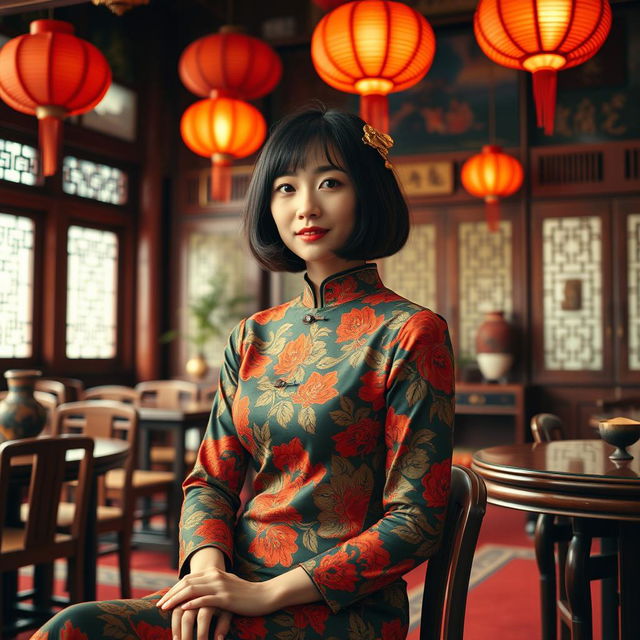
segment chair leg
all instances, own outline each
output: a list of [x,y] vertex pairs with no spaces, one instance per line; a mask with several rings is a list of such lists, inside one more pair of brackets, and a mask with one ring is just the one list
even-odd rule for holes
[[118,532],[118,550],[119,572],[121,594],[121,598],[128,599],[132,598],[131,591],[130,569],[131,563],[131,530],[127,531]]
[[[562,602],[567,602],[567,593],[565,579],[565,571],[568,548],[568,543],[565,541],[560,541],[557,546],[558,583],[558,599]],[[560,640],[571,640],[571,630],[565,621],[563,617],[560,617]]]
[[565,570],[567,594],[572,616],[572,640],[592,640],[592,616],[590,586],[590,582],[588,570],[588,564],[592,539],[590,534],[581,519],[575,517],[573,527],[573,536],[569,546]]

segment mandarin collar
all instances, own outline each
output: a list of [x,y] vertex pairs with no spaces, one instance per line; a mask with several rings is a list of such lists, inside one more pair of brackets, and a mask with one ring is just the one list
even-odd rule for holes
[[369,263],[336,273],[323,280],[319,288],[319,300],[316,300],[312,284],[306,273],[304,277],[305,286],[302,296],[302,303],[305,307],[318,308],[333,306],[357,299],[377,292],[385,288],[378,274],[376,263]]

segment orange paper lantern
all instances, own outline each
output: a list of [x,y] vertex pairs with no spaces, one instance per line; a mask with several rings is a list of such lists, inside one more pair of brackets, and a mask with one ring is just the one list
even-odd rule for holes
[[537,123],[549,135],[553,133],[557,82],[557,71],[581,64],[594,55],[601,47],[609,33],[611,22],[611,10],[608,0],[480,0],[474,16],[474,30],[478,43],[486,55],[495,62],[507,67],[525,70],[533,73],[533,87],[537,113]]
[[181,55],[179,63],[179,75],[186,88],[196,95],[204,97],[232,97],[250,100],[258,98],[272,91],[279,81],[282,73],[282,66],[279,56],[269,45],[259,39],[233,31],[233,27],[222,27],[219,33],[200,38],[189,45]]
[[516,192],[521,186],[523,179],[523,172],[521,164],[517,159],[503,152],[500,146],[494,145],[483,146],[481,153],[473,156],[464,163],[461,172],[461,180],[464,187],[470,194],[484,199],[486,204],[486,219],[490,231],[497,231],[499,227],[499,198],[506,197]]
[[315,29],[312,37],[311,52],[313,63],[320,77],[329,85],[341,91],[361,94],[360,116],[367,122],[382,132],[388,132],[388,94],[409,88],[421,80],[430,68],[435,51],[435,38],[432,28],[422,15],[407,5],[389,0],[357,0],[341,6],[323,17]]
[[182,137],[186,145],[196,154],[212,159],[212,196],[214,200],[229,201],[231,194],[231,164],[233,159],[245,157],[257,151],[266,138],[266,123],[261,113],[250,104],[236,99],[221,97],[201,100],[188,107],[182,116],[180,128]]
[[62,119],[68,115],[80,114],[90,110],[100,102],[111,84],[111,71],[103,54],[91,44],[73,35],[74,29],[70,23],[56,20],[36,20],[30,24],[30,33],[12,39],[0,49],[0,96],[12,109],[38,117],[40,142],[43,159],[43,174],[48,177],[56,172]]

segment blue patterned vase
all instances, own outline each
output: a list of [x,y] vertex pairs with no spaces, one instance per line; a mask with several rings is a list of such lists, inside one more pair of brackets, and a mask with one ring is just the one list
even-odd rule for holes
[[36,370],[23,370],[13,369],[5,372],[9,391],[5,397],[0,403],[0,442],[17,439],[37,436],[42,430],[45,424],[47,415],[45,408],[36,401],[33,394],[35,379],[41,376],[41,372]]

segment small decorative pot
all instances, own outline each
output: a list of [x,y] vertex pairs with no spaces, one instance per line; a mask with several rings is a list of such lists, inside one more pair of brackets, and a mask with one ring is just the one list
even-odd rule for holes
[[504,378],[510,369],[514,361],[513,346],[513,332],[511,327],[504,317],[504,311],[490,311],[485,313],[484,322],[479,326],[476,336],[476,349],[478,365],[484,378],[489,381],[496,381]]
[[21,370],[13,369],[5,372],[9,389],[8,393],[0,403],[0,442],[36,436],[43,430],[47,416],[46,409],[35,400],[33,393],[36,379],[41,376],[41,372],[36,370]]
[[202,353],[200,353],[189,359],[185,366],[186,373],[199,381],[203,380],[209,370],[208,364]]

